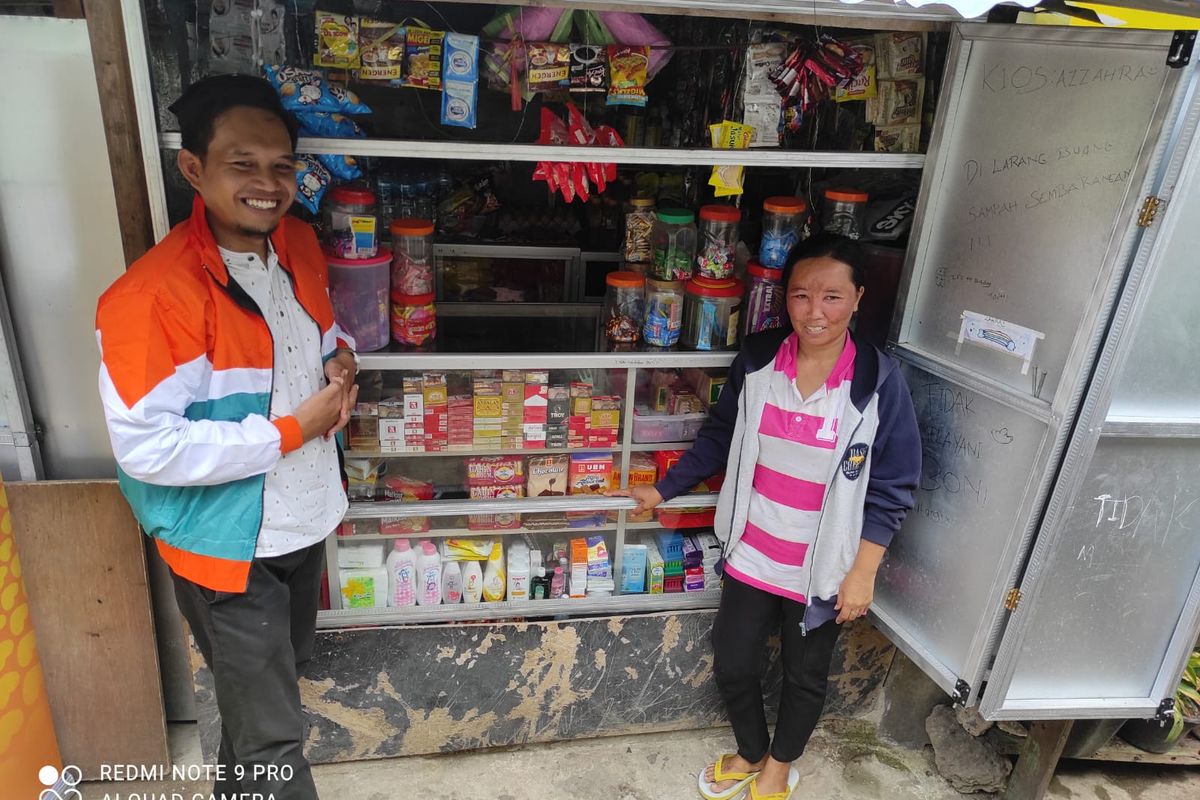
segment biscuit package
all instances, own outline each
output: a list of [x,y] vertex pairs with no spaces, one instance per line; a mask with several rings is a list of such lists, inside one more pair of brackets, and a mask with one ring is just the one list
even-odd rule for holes
[[407,76],[404,84],[411,87],[440,91],[442,87],[442,52],[445,35],[444,31],[438,31],[416,27],[408,27],[406,35],[406,54]]

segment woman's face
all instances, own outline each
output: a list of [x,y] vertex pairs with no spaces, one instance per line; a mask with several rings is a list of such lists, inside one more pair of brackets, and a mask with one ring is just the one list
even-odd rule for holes
[[801,343],[818,347],[840,342],[845,335],[851,318],[858,308],[864,289],[853,284],[851,267],[828,256],[801,260],[795,264],[787,289],[787,309],[793,327]]

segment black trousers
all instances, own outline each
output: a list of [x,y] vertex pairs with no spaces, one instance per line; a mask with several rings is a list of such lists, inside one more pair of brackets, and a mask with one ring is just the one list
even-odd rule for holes
[[[769,754],[779,762],[793,762],[802,754],[821,714],[825,702],[831,656],[841,627],[831,620],[802,636],[800,625],[807,606],[745,584],[725,574],[719,607],[712,633],[714,652],[714,676],[731,722],[740,756],[754,764]],[[762,681],[766,667],[766,647],[769,636],[777,632],[781,633],[781,653],[783,676],[781,698],[774,738],[769,735],[763,700]]]
[[214,783],[213,794],[234,797],[242,793],[272,795],[277,800],[316,800],[317,795],[309,764],[303,755],[304,721],[297,680],[311,657],[324,561],[324,542],[280,557],[254,559],[245,593],[214,592],[172,573],[177,602],[213,675],[216,698],[223,726],[218,761],[223,768],[223,779]]

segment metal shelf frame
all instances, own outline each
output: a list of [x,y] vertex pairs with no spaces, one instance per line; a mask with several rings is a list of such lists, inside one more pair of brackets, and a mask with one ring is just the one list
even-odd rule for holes
[[[719,150],[692,148],[598,147],[548,146],[532,144],[499,144],[398,139],[356,139],[300,137],[296,149],[298,153],[347,155],[359,157],[407,158],[462,161],[573,162],[602,162],[620,165],[733,166],[781,168],[922,169],[926,155],[838,151],[796,151],[779,149],[737,150]],[[160,148],[177,151],[181,145],[180,133],[162,132],[159,138]]]

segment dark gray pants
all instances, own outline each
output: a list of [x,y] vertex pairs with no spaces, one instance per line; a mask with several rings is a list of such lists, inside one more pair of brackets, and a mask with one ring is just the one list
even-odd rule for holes
[[216,797],[253,793],[274,796],[275,800],[316,800],[317,794],[308,763],[303,754],[304,719],[297,680],[311,656],[324,562],[324,542],[290,554],[252,561],[247,589],[244,593],[215,592],[172,573],[178,604],[213,675],[216,698],[222,721],[222,734],[218,762],[224,767],[222,779],[213,784]]

